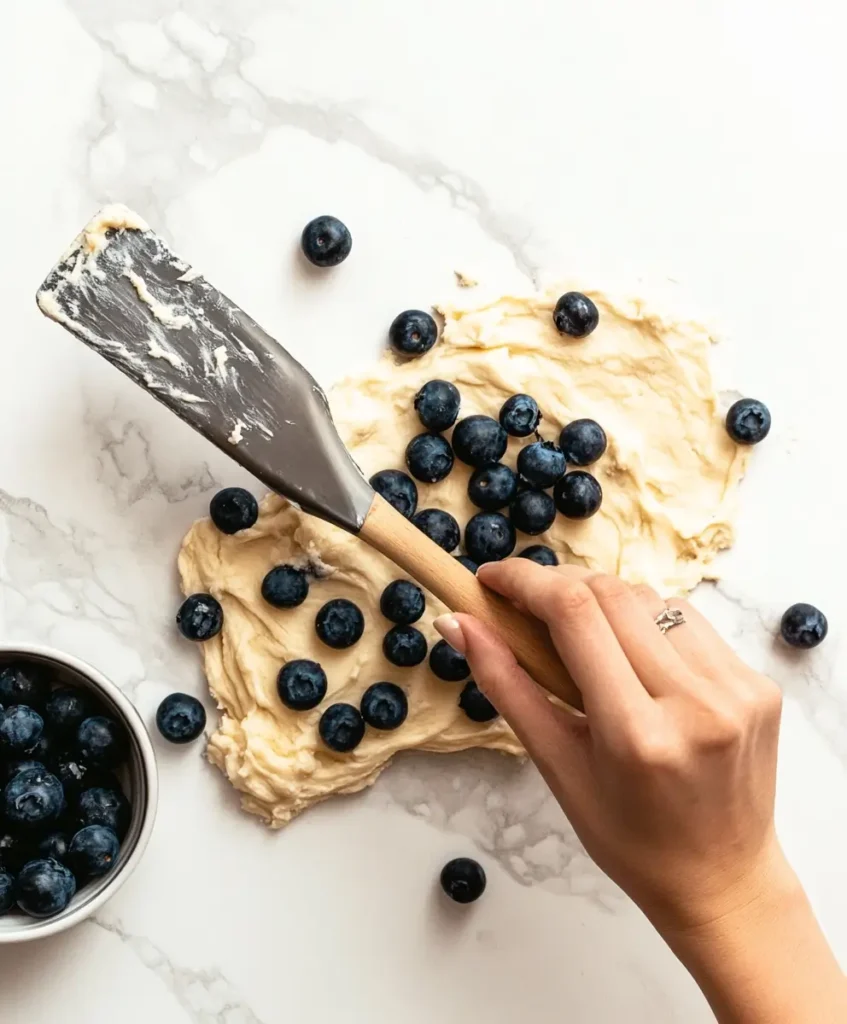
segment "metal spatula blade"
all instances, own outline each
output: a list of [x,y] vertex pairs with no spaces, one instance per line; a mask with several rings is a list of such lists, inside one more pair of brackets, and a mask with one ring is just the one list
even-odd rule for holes
[[308,511],[355,533],[360,529],[375,495],[336,434],[325,395],[312,376],[251,318],[171,251],[166,242],[125,206],[111,206],[102,211],[84,229],[38,291],[37,300],[42,312],[68,329],[270,487]]

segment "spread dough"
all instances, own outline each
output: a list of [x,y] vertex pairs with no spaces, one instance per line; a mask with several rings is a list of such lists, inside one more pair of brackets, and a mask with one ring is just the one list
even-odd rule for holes
[[[605,492],[602,508],[594,518],[578,523],[559,516],[549,532],[536,538],[519,535],[516,552],[533,543],[548,543],[564,560],[650,584],[665,596],[686,591],[714,573],[711,564],[718,551],[731,545],[733,500],[748,455],[727,438],[708,366],[710,335],[701,325],[656,314],[638,300],[620,301],[589,290],[600,311],[600,327],[581,342],[558,335],[550,318],[556,295],[504,298],[478,307],[443,307],[445,326],[441,340],[426,357],[399,364],[389,353],[361,375],[339,383],[329,397],[340,433],[366,475],[385,468],[402,468],[406,442],[422,430],[412,403],[421,384],[436,377],[456,383],[462,394],[461,416],[479,412],[496,416],[505,398],[520,391],[534,395],[542,411],[541,435],[555,441],[563,424],[588,416],[602,424],[610,440],[606,453],[593,468]],[[519,755],[522,747],[502,720],[473,724],[456,705],[462,684],[438,681],[426,666],[400,670],[384,660],[380,643],[390,624],[379,613],[379,597],[386,584],[404,574],[364,543],[270,495],[264,499],[256,526],[237,535],[224,536],[207,520],[194,524],[184,542],[178,563],[185,593],[208,591],[222,603],[225,619],[222,633],[201,646],[210,687],[224,713],[207,753],[241,793],[243,806],[277,828],[313,803],[338,793],[353,793],[373,783],[397,751],[410,748],[446,752],[480,746]],[[402,685],[410,697],[407,723],[391,733],[368,728],[364,741],[350,754],[336,754],[322,746],[316,729],[321,712],[334,700],[357,704],[367,685],[385,679]],[[284,707],[276,694],[276,677],[283,663],[293,658],[311,658],[323,664],[330,684],[321,707],[299,714]],[[337,652],[322,645],[314,633],[315,614],[328,599],[346,596],[363,609],[366,633],[353,648]],[[266,572],[280,562],[311,568],[314,573],[307,602],[294,610],[277,610],[263,602],[259,588]],[[458,462],[447,479],[436,485],[419,485],[419,506],[449,510],[463,525],[474,511],[466,495],[469,469]],[[420,627],[431,644],[437,640],[431,621],[445,609],[430,596]],[[513,466],[520,446],[533,439],[511,439],[504,461]]]

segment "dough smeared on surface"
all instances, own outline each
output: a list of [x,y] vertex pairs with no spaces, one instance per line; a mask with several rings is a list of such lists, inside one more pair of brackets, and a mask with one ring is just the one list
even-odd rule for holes
[[[666,596],[690,590],[702,579],[713,577],[712,560],[734,540],[731,522],[736,490],[748,455],[726,435],[708,365],[710,336],[699,324],[662,317],[637,300],[623,302],[589,291],[600,311],[600,327],[582,342],[559,336],[551,321],[557,295],[503,298],[480,307],[444,307],[445,328],[439,344],[420,359],[399,363],[388,353],[363,375],[338,383],[329,396],[339,431],[366,475],[385,468],[402,468],[407,440],[423,430],[412,405],[416,391],[434,377],[454,382],[463,395],[460,416],[482,412],[496,417],[504,399],[519,391],[533,395],[542,409],[541,435],[555,441],[562,426],[577,418],[593,418],[605,428],[609,444],[600,461],[590,468],[604,487],[603,507],[592,519],[576,523],[557,516],[551,530],[537,537],[519,537],[516,553],[534,543],[550,545],[563,561],[618,574],[630,582],[647,582]],[[373,783],[398,750],[414,748],[444,753],[479,746],[519,755],[520,743],[501,719],[482,725],[470,721],[457,705],[462,685],[439,681],[424,664],[412,669],[395,668],[382,655],[382,638],[391,625],[379,612],[379,598],[386,584],[405,575],[357,538],[301,513],[274,494],[266,498],[254,528],[226,537],[207,520],[195,524],[185,539],[178,563],[185,592],[209,591],[223,604],[225,619],[222,633],[202,646],[207,678],[224,714],[209,746],[209,756],[242,794],[243,807],[278,827],[309,806],[336,793],[353,793]],[[316,727],[322,710],[337,700],[357,705],[368,686],[379,681],[396,682],[409,694],[409,719],[393,733],[368,729],[362,743],[348,755],[335,754],[321,745]],[[275,679],[284,662],[306,657],[321,662],[328,676],[328,695],[318,709],[297,713],[281,705]],[[353,600],[365,615],[364,637],[349,650],[335,651],[319,643],[313,627],[316,611],[336,596]],[[276,609],[265,603],[259,591],[265,572],[281,562],[314,569],[308,600],[295,609]],[[470,468],[457,462],[450,476],[436,485],[419,484],[419,508],[442,507],[464,524],[475,510],[466,496]],[[417,624],[432,645],[438,638],[431,623],[444,607],[428,594],[425,615]],[[529,439],[511,438],[505,460],[510,466]]]

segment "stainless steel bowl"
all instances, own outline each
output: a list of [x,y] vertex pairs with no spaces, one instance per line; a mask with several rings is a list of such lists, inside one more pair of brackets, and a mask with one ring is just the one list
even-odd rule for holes
[[132,808],[131,824],[122,845],[118,864],[108,875],[83,887],[63,912],[48,919],[33,919],[14,911],[0,917],[0,944],[21,942],[45,938],[75,926],[97,911],[125,882],[139,863],[151,835],[156,813],[158,787],[156,763],[150,736],[139,714],[118,687],[91,666],[72,656],[40,645],[0,645],[0,667],[15,660],[39,662],[49,667],[56,681],[94,692],[103,706],[124,725],[130,740],[130,753],[123,780]]

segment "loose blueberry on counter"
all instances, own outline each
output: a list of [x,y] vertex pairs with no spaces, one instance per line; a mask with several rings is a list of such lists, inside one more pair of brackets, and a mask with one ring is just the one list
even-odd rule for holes
[[16,899],[18,907],[31,917],[44,918],[56,915],[67,907],[76,891],[76,880],[69,869],[55,860],[41,859],[31,861],[23,867],[17,878]]
[[560,434],[559,443],[568,464],[583,467],[596,462],[605,452],[607,445],[606,434],[600,425],[593,420],[586,418],[573,421],[564,427]]
[[420,587],[408,580],[395,580],[387,585],[383,591],[380,600],[380,609],[384,617],[397,624],[409,625],[419,620],[425,611],[425,599],[424,594]]
[[558,300],[553,313],[553,320],[556,327],[559,332],[574,338],[583,338],[593,332],[599,323],[599,313],[596,305],[590,298],[579,292],[574,291],[563,294]]
[[455,555],[454,559],[475,575],[478,571],[479,565],[471,559],[464,555]]
[[555,520],[556,508],[553,498],[546,491],[534,490],[526,490],[517,496],[510,507],[509,516],[512,523],[517,530],[530,535],[536,535],[547,531]]
[[220,632],[223,624],[223,609],[217,600],[209,594],[197,593],[186,598],[179,610],[176,617],[177,626],[184,637],[190,640],[201,642],[212,638]]
[[17,705],[7,708],[0,718],[0,753],[17,758],[33,749],[40,739],[44,728],[44,722],[41,716],[30,707]]
[[320,704],[327,692],[327,677],[321,665],[311,659],[295,659],[285,664],[278,674],[277,689],[280,699],[285,706],[296,711],[310,710]]
[[252,527],[257,521],[259,512],[258,504],[254,496],[247,490],[241,487],[227,487],[216,493],[210,501],[209,511],[213,524],[223,533],[231,535]]
[[392,348],[400,355],[406,357],[415,357],[423,355],[434,346],[438,338],[438,327],[436,321],[430,314],[420,310],[411,309],[400,313],[394,320],[389,329],[389,341]]
[[517,476],[510,468],[501,463],[494,463],[474,470],[468,485],[468,496],[473,504],[486,511],[495,511],[504,507],[511,502],[517,491]]
[[94,766],[105,768],[115,768],[128,754],[128,741],[122,726],[114,720],[103,715],[96,715],[83,720],[77,731],[76,738],[76,748],[82,760]]
[[411,519],[415,514],[417,507],[418,495],[417,488],[413,480],[404,472],[397,470],[383,470],[374,474],[369,481],[374,490],[406,518]]
[[122,840],[128,828],[131,815],[131,807],[117,784],[111,787],[95,786],[83,790],[78,798],[74,816],[80,828],[95,824],[103,825],[109,828]]
[[323,268],[336,266],[343,262],[352,250],[352,236],[345,224],[332,215],[321,215],[308,222],[301,235],[301,247],[304,255],[313,265]]
[[468,465],[478,468],[500,461],[507,448],[508,435],[501,425],[491,417],[483,415],[471,415],[460,420],[455,426],[452,437],[452,444],[455,456]]
[[315,621],[315,627],[318,638],[329,647],[336,649],[346,649],[356,643],[362,636],[365,624],[363,614],[355,604],[347,599],[339,598],[328,601],[318,612]]
[[21,662],[14,662],[0,669],[0,705],[8,707],[15,705],[23,705],[39,711],[43,708],[50,694],[49,679],[45,670],[39,665]]
[[348,752],[354,749],[362,740],[365,730],[365,724],[361,714],[358,709],[348,703],[336,703],[327,708],[321,717],[319,724],[319,732],[322,740],[329,748],[338,752]]
[[89,825],[77,832],[72,838],[68,848],[68,863],[78,879],[85,880],[103,876],[113,869],[118,857],[120,846],[117,836],[110,828],[100,825]]
[[814,606],[806,603],[797,603],[788,608],[782,617],[780,631],[785,642],[796,648],[810,649],[819,645],[825,638],[828,632],[828,622],[826,616]]
[[195,696],[177,692],[169,695],[162,700],[156,712],[156,724],[163,738],[174,744],[184,744],[192,741],[201,735],[205,727],[207,718],[205,709],[202,704]]
[[290,608],[298,606],[304,602],[309,592],[309,581],[306,572],[291,565],[283,564],[272,568],[264,577],[261,588],[261,594],[265,601],[276,608]]
[[567,518],[578,519],[585,519],[594,515],[602,504],[602,488],[594,476],[580,469],[569,473],[558,482],[554,490],[554,499],[558,511]]
[[518,455],[517,464],[518,472],[522,478],[534,487],[541,489],[553,486],[564,474],[567,468],[563,451],[552,441],[539,441],[522,448]]
[[736,401],[730,408],[726,418],[726,429],[730,436],[736,443],[744,445],[754,445],[765,439],[771,429],[771,416],[767,407],[761,402],[754,399],[747,398]]
[[460,538],[460,529],[458,523],[452,515],[439,509],[422,509],[411,519],[414,524],[441,548],[450,553],[458,546]]
[[558,558],[555,552],[549,547],[545,545],[537,544],[528,547],[519,553],[518,557],[525,558],[545,566],[555,566],[559,564]]
[[439,640],[433,647],[430,653],[429,666],[434,675],[445,681],[452,682],[458,682],[466,679],[471,674],[466,658],[444,640]]
[[66,862],[70,838],[63,830],[53,830],[40,837],[34,845],[35,858],[53,859],[62,863]]
[[363,695],[360,706],[363,719],[369,726],[384,731],[397,729],[406,720],[408,712],[408,702],[405,692],[396,684],[389,682],[379,682],[370,686]]
[[498,717],[498,712],[494,706],[482,692],[473,680],[469,680],[464,687],[459,698],[459,706],[470,720],[479,723],[486,723]]
[[459,391],[452,383],[436,379],[425,383],[415,396],[414,406],[423,425],[428,431],[438,432],[448,429],[455,423],[458,416],[461,400]]
[[0,916],[6,914],[15,905],[15,881],[13,876],[4,870],[0,870]]
[[88,703],[82,691],[68,687],[62,687],[53,691],[46,703],[43,715],[46,727],[53,736],[58,737],[67,736],[75,733],[81,723],[88,713]]
[[469,556],[478,564],[502,560],[512,553],[516,542],[515,529],[510,520],[498,512],[479,512],[468,521],[465,529],[464,546]]
[[405,460],[410,473],[419,481],[427,483],[436,483],[446,478],[453,468],[454,456],[449,442],[439,434],[431,433],[423,433],[413,438],[406,447]]
[[503,405],[499,414],[499,422],[509,435],[516,437],[525,437],[534,433],[537,429],[542,418],[537,402],[531,396],[524,394],[518,394],[510,397]]
[[425,659],[427,651],[427,642],[423,634],[415,626],[403,625],[396,625],[385,634],[383,641],[383,653],[387,660],[396,666],[406,668],[413,667],[419,664]]
[[447,863],[441,871],[440,880],[441,887],[447,896],[454,901],[461,904],[468,904],[477,900],[484,893],[486,886],[486,877],[483,867],[477,862],[469,858],[456,858]]
[[30,829],[50,824],[58,818],[65,808],[65,799],[62,785],[56,777],[47,771],[29,768],[19,772],[13,777],[6,787],[3,794],[3,806],[6,822],[13,827]]

